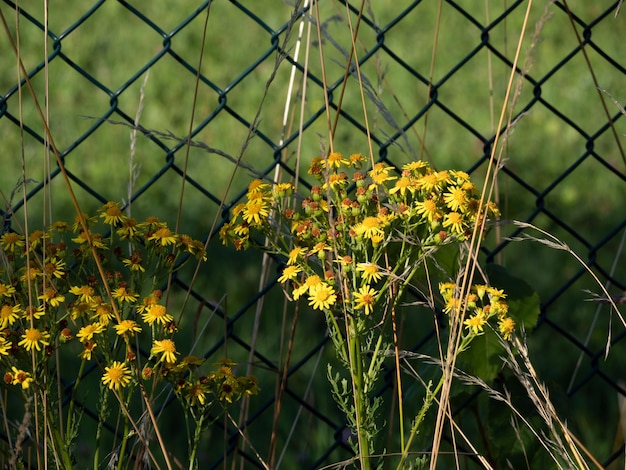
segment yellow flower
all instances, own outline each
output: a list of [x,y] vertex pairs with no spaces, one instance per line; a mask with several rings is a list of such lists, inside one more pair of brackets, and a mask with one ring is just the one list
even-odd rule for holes
[[162,354],[159,361],[164,361],[168,363],[172,363],[176,362],[176,354],[178,354],[176,350],[175,344],[172,340],[168,339],[160,340],[155,340],[152,347],[151,351],[151,355],[153,356],[158,354]]
[[298,273],[301,272],[301,268],[299,266],[291,265],[292,266],[287,266],[283,271],[282,275],[278,278],[278,282],[283,283],[283,284],[289,280],[291,280],[295,279]]
[[357,272],[362,272],[361,276],[364,281],[368,283],[375,282],[379,281],[382,277],[382,275],[377,265],[373,263],[358,263],[356,268]]
[[336,302],[337,297],[332,286],[331,286],[324,282],[323,282],[309,289],[309,305],[316,309],[322,310],[327,309]]
[[3,234],[0,238],[0,244],[5,251],[12,253],[16,251],[17,249],[25,246],[25,237],[14,232],[8,232]]
[[97,343],[92,341],[88,341],[83,344],[84,348],[82,352],[80,353],[79,357],[82,359],[87,360],[91,360],[92,358],[93,351],[97,345]]
[[380,185],[387,181],[397,178],[388,175],[389,171],[394,168],[386,165],[385,167],[384,163],[377,163],[369,173],[369,175],[374,183]]
[[456,233],[462,236],[464,232],[463,223],[464,222],[463,217],[460,213],[456,212],[450,212],[444,216],[443,228],[450,227],[453,233]]
[[70,314],[72,319],[75,320],[84,316],[88,312],[93,310],[93,304],[85,302],[75,302],[70,303]]
[[427,168],[428,168],[428,163],[425,162],[421,160],[417,160],[403,165],[402,169],[406,171],[408,171],[414,174],[417,174],[421,170]]
[[57,307],[61,305],[62,302],[64,302],[65,298],[64,296],[59,294],[54,288],[50,288],[45,291],[43,295],[37,297],[40,300],[42,300],[53,307]]
[[267,203],[261,198],[257,198],[247,202],[244,207],[242,214],[242,217],[244,221],[250,224],[259,224],[262,222],[262,218],[264,219],[269,216],[269,209]]
[[486,322],[487,324],[487,320],[485,317],[484,313],[481,309],[477,309],[477,313],[464,321],[464,325],[474,334],[478,334],[483,331],[483,327]]
[[120,322],[119,324],[114,326],[117,334],[121,336],[127,333],[131,336],[133,336],[135,332],[141,332],[142,330],[140,326],[133,320],[125,319]]
[[396,194],[398,191],[403,199],[406,196],[407,188],[411,194],[415,192],[415,185],[413,180],[403,175],[389,191],[390,194]]
[[9,297],[16,293],[16,291],[14,287],[13,286],[2,283],[0,283],[0,298],[7,297]]
[[154,322],[164,325],[173,321],[173,317],[169,314],[167,312],[165,307],[161,305],[156,304],[149,306],[146,310],[142,315],[143,320],[151,326]]
[[44,267],[44,271],[46,275],[50,276],[54,276],[55,278],[60,279],[65,275],[65,269],[66,265],[64,261],[53,257],[47,261]]
[[442,214],[440,210],[435,201],[431,199],[424,199],[426,200],[415,203],[416,211],[417,215],[421,215],[421,218],[427,220],[431,223],[440,219]]
[[132,293],[128,291],[127,287],[120,287],[112,290],[112,297],[120,302],[120,303],[125,302],[134,303],[138,298],[137,294]]
[[308,277],[302,285],[296,289],[294,289],[293,294],[294,300],[298,300],[299,297],[311,289],[317,286],[322,283],[321,278],[317,275],[313,275]]
[[101,323],[97,322],[98,323],[93,323],[85,326],[80,329],[77,335],[76,335],[80,342],[84,343],[93,339],[94,335],[99,334],[103,332],[105,328]]
[[126,267],[130,269],[131,272],[145,272],[145,268],[141,265],[142,261],[141,253],[138,251],[134,251],[130,258],[121,260]]
[[92,320],[96,320],[99,323],[104,326],[108,325],[109,321],[114,317],[112,306],[105,302],[101,302],[91,306],[93,308],[95,307],[94,313],[91,317]]
[[5,329],[9,326],[14,324],[19,317],[20,312],[21,314],[21,309],[19,304],[14,306],[8,304],[4,304],[0,309],[0,329]]
[[8,355],[10,350],[12,346],[12,343],[8,341],[2,336],[0,336],[0,355]]
[[31,376],[31,374],[25,371],[18,369],[14,366],[12,366],[12,373],[9,373],[12,379],[12,385],[16,385],[20,384],[23,389],[27,389],[34,380]]
[[378,239],[384,236],[384,232],[381,228],[381,224],[379,218],[370,216],[364,219],[361,223],[355,225],[353,228],[357,236],[362,236],[369,239]]
[[208,391],[207,386],[203,384],[199,380],[190,386],[187,393],[188,399],[193,407],[198,403],[204,405],[206,401],[206,394]]
[[87,244],[88,239],[90,238],[92,243],[94,247],[102,249],[106,249],[107,248],[106,244],[102,240],[102,235],[100,234],[90,232],[88,233],[81,231],[77,237],[70,239],[74,242],[80,245]]
[[325,163],[329,168],[336,169],[340,168],[342,164],[343,165],[347,166],[351,163],[344,159],[341,153],[336,152],[332,152],[326,159]]
[[505,340],[509,340],[511,335],[515,328],[515,323],[513,319],[509,317],[504,317],[499,320],[498,325],[499,330],[502,336]]
[[360,291],[354,293],[355,309],[364,309],[366,315],[369,315],[373,310],[374,304],[376,300],[377,291],[373,289],[368,285],[364,285],[358,290]]
[[155,231],[153,235],[148,238],[149,241],[154,241],[162,246],[173,245],[177,244],[177,236],[172,233],[170,229],[166,227],[162,227]]
[[127,218],[122,212],[120,208],[118,203],[114,202],[107,202],[100,210],[101,212],[100,217],[104,219],[104,223],[110,225],[115,225],[123,223]]
[[41,331],[35,328],[30,328],[25,330],[25,333],[20,337],[24,338],[18,343],[18,346],[22,346],[28,351],[35,349],[40,352],[42,346],[49,346],[49,342],[47,341],[50,337],[49,333]]
[[69,289],[69,292],[79,297],[79,302],[92,303],[94,299],[93,300],[94,290],[90,286],[84,285],[79,287],[78,286],[74,286]]
[[105,367],[105,372],[102,377],[101,381],[111,389],[119,390],[122,387],[126,387],[130,383],[131,377],[129,368],[124,363],[117,361],[113,361],[110,367]]
[[465,212],[467,208],[467,203],[468,201],[466,193],[464,190],[458,187],[453,187],[448,193],[444,193],[444,201],[446,205],[450,210],[455,211]]
[[128,239],[132,240],[136,239],[139,233],[139,225],[137,221],[133,218],[128,218],[122,222],[121,227],[117,229],[117,233],[121,239]]
[[290,252],[288,256],[288,259],[287,264],[290,265],[295,264],[298,260],[301,257],[306,253],[306,249],[301,247],[294,247]]
[[269,187],[269,184],[265,183],[263,183],[263,181],[259,179],[255,179],[250,182],[248,186],[248,193],[252,193],[251,194],[259,192],[268,187]]
[[41,230],[35,230],[29,234],[29,247],[31,251],[33,251],[39,248],[44,240],[49,238],[49,235]]

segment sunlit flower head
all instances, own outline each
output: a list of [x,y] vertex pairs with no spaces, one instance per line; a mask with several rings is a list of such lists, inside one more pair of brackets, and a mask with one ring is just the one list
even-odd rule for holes
[[[28,389],[30,385],[34,380],[31,375],[31,374],[23,370],[19,369],[12,365],[12,373],[8,373],[11,377],[12,381],[11,380],[12,385],[21,385],[22,389]],[[6,382],[6,375],[5,380]]]
[[135,333],[141,332],[141,328],[134,320],[126,319],[114,326],[117,334],[121,336],[127,334],[132,337]]
[[322,310],[330,308],[336,301],[337,297],[333,288],[333,287],[322,281],[321,283],[309,289],[309,305],[314,309]]
[[284,268],[282,275],[278,278],[278,282],[282,283],[283,284],[287,282],[289,280],[293,280],[296,278],[297,274],[301,272],[302,271],[300,267],[296,265],[292,265]]
[[368,283],[377,282],[382,278],[382,274],[377,264],[371,263],[358,263],[356,270],[361,273],[362,280]]
[[448,193],[444,193],[444,202],[449,209],[453,211],[462,212],[466,212],[468,200],[466,192],[462,189],[458,187],[452,187]]
[[25,330],[25,333],[21,336],[22,340],[18,344],[18,346],[22,346],[28,351],[35,349],[38,351],[41,351],[42,346],[49,346],[49,341],[50,337],[49,333],[35,328],[30,328]]
[[117,361],[113,361],[109,367],[105,367],[105,372],[102,377],[102,382],[109,387],[109,389],[119,390],[121,387],[125,387],[129,384],[131,379],[130,370],[124,363]]
[[295,301],[302,295],[307,292],[311,292],[309,290],[317,286],[323,282],[318,275],[312,275],[307,277],[304,283],[292,292]]
[[464,235],[464,226],[463,228],[464,220],[462,214],[456,212],[452,212],[445,214],[442,226],[445,228],[449,227],[452,232],[460,235]]
[[163,361],[169,363],[175,363],[177,353],[175,344],[172,340],[168,339],[161,340],[155,340],[151,349],[151,355],[154,356],[161,354],[159,361]]
[[244,221],[250,224],[260,224],[263,220],[269,216],[269,206],[265,200],[260,198],[258,198],[249,201],[245,204],[242,215]]
[[288,256],[288,259],[287,264],[289,265],[294,264],[306,253],[306,249],[301,247],[294,247],[290,252]]
[[332,169],[338,169],[343,165],[347,166],[351,163],[349,161],[344,159],[341,153],[335,152],[331,152],[325,161],[325,165]]
[[146,310],[142,315],[143,320],[150,325],[154,324],[155,322],[164,325],[169,323],[173,321],[173,317],[167,312],[165,307],[158,304],[149,306]]
[[382,237],[384,233],[381,227],[382,226],[381,222],[378,217],[368,216],[370,217],[365,217],[361,223],[357,224],[353,227],[355,233],[359,236],[363,236],[364,238],[371,239],[374,237]]
[[422,219],[426,219],[431,223],[438,220],[442,218],[442,213],[440,209],[435,201],[431,199],[426,199],[423,201],[415,202],[416,214],[421,216]]
[[482,332],[484,326],[487,322],[487,318],[485,317],[484,313],[481,309],[477,309],[476,313],[469,318],[464,321],[464,325],[469,329],[472,334],[478,334]]
[[94,290],[92,287],[85,285],[81,286],[74,286],[69,289],[69,292],[77,296],[80,302],[91,303],[94,301]]
[[101,323],[97,322],[95,323],[89,324],[81,328],[80,329],[76,336],[82,344],[83,343],[93,340],[94,335],[100,334],[104,331],[105,327]]
[[366,315],[370,315],[372,313],[373,309],[376,299],[377,291],[372,288],[368,285],[362,285],[358,291],[353,294],[355,303],[354,308],[358,310],[363,309]]
[[498,328],[502,336],[505,340],[509,340],[515,328],[515,323],[513,319],[509,317],[504,317],[499,320],[498,324]]
[[53,307],[58,307],[64,302],[65,298],[64,296],[58,293],[56,289],[52,288],[48,288],[43,294],[38,297],[38,299],[43,301],[47,304]]

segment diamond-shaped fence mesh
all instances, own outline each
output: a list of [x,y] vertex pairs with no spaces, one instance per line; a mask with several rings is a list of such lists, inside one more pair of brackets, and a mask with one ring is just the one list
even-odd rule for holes
[[[294,331],[282,324],[284,303],[275,266],[259,285],[261,254],[224,249],[215,235],[245,193],[250,177],[300,179],[307,185],[307,160],[326,151],[328,139],[324,81],[333,115],[341,109],[334,140],[337,151],[369,153],[366,128],[370,128],[374,159],[398,166],[421,157],[436,167],[464,169],[480,182],[487,169],[503,100],[528,2],[420,1],[371,1],[359,19],[360,2],[321,2],[318,39],[316,12],[302,3],[224,0],[216,2],[112,1],[54,3],[46,16],[41,3],[3,1],[0,7],[13,38],[19,23],[20,55],[40,103],[48,92],[50,130],[83,210],[87,212],[110,200],[131,202],[133,213],[174,221],[184,180],[180,226],[197,238],[213,237],[208,246],[209,260],[192,286],[192,271],[181,271],[170,288],[174,294],[190,291],[189,316],[205,328],[196,349],[214,361],[227,353],[259,378],[262,394],[252,399],[241,425],[250,443],[245,443],[231,423],[223,423],[227,433],[207,436],[200,459],[202,468],[219,467],[237,451],[245,458],[247,468],[261,467],[251,448],[263,455],[269,444],[279,396],[276,459],[284,468],[316,468],[350,458],[346,425],[329,396],[325,364],[334,357],[326,339],[323,319],[303,313]],[[515,105],[509,108],[511,126],[505,140],[497,196],[505,220],[531,223],[566,243],[613,294],[626,290],[621,254],[626,224],[623,202],[626,194],[625,122],[617,102],[622,98],[625,74],[624,15],[615,15],[619,2],[581,0],[533,6],[512,95]],[[510,240],[528,235],[546,238],[534,230],[504,223],[491,233],[483,249],[484,261],[501,263],[539,292],[542,308],[538,327],[527,332],[532,360],[568,424],[604,466],[616,462],[624,452],[620,411],[625,394],[623,358],[625,345],[623,325],[606,304],[586,302],[600,288],[587,269],[572,254],[535,242]],[[71,219],[72,209],[55,159],[44,161],[45,133],[24,79],[18,88],[16,59],[5,33],[0,41],[0,188],[5,196],[5,231],[24,214],[24,198],[8,196],[25,175],[29,217],[40,221],[46,205]],[[480,393],[453,401],[455,417],[473,431],[485,449],[489,449],[489,423],[476,422],[472,404]],[[404,346],[426,354],[436,354],[433,325],[424,319],[403,332]],[[367,117],[365,121],[355,66],[346,67],[352,58],[348,20],[359,27],[356,45]],[[163,419],[171,434],[181,426],[163,398]],[[140,105],[143,109],[131,162],[128,139]],[[281,347],[292,334],[294,347],[287,365]],[[392,400],[393,371],[381,392]],[[84,403],[85,421],[96,414],[89,401]],[[44,198],[46,184],[51,188],[51,202]],[[292,111],[283,127],[284,107]],[[275,387],[282,375],[284,389]]]

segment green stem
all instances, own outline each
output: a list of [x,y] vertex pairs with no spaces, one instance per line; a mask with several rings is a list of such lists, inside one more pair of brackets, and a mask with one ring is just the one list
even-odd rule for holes
[[371,452],[369,438],[369,432],[364,433],[364,417],[366,405],[365,401],[367,398],[364,392],[363,381],[363,368],[361,350],[361,334],[358,330],[353,319],[350,319],[350,327],[355,333],[347,332],[351,352],[350,357],[350,370],[353,380],[355,408],[355,420],[359,451],[359,458],[361,462],[361,468],[364,470],[370,470],[370,458]]
[[123,468],[124,459],[126,446],[127,446],[128,439],[130,428],[128,417],[124,417],[124,428],[122,441],[119,453],[117,468],[119,470]]
[[189,470],[197,470],[198,466],[196,460],[196,455],[203,425],[205,414],[200,412],[200,416],[196,424],[192,447],[189,460]]

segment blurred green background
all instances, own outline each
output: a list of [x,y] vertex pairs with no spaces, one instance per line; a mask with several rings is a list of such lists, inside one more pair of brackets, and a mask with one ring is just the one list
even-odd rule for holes
[[[300,23],[289,24],[294,6],[280,0],[212,1],[202,50],[206,3],[191,1],[109,2],[55,2],[49,8],[49,39],[44,45],[42,2],[19,2],[25,14],[19,16],[20,54],[41,105],[47,88],[50,128],[84,212],[92,212],[106,200],[132,201],[132,215],[140,219],[153,214],[173,225],[180,216],[180,231],[202,239],[218,228],[253,176],[273,176],[278,161],[294,172],[301,154],[299,177],[306,181],[307,161],[328,149],[328,128],[321,85],[320,44],[333,105],[337,105],[350,47],[348,15],[342,1],[319,4],[321,44],[313,24],[309,40],[305,22],[287,129],[282,125]],[[527,221],[559,238],[589,264],[612,294],[626,289],[622,256],[626,196],[624,146],[625,121],[608,95],[603,95],[616,132],[611,131],[597,86],[624,102],[625,16],[613,16],[617,2],[568,1],[580,37],[586,39],[590,71],[563,4],[533,4],[518,64],[527,73],[509,111],[519,119],[505,142],[496,193],[505,224],[491,231],[485,246],[485,261],[496,261],[530,284],[539,294],[544,307],[538,328],[527,332],[533,362],[567,424],[601,462],[607,462],[624,441],[619,428],[618,400],[624,378],[624,324],[607,306],[585,301],[601,288],[572,255],[534,242],[507,242],[504,238],[517,232],[510,220]],[[372,130],[374,159],[384,158],[397,166],[420,157],[437,167],[469,170],[482,183],[528,2],[418,2],[379,0],[367,2],[357,41],[369,125]],[[268,279],[260,282],[262,255],[222,247],[216,236],[208,245],[209,261],[202,267],[183,321],[207,320],[208,327],[195,351],[211,351],[226,335],[227,339],[210,357],[231,356],[244,370],[254,335],[258,354],[252,362],[263,392],[251,402],[250,439],[262,456],[268,447],[276,380],[293,316],[293,305],[285,305],[280,288],[272,287],[279,268],[271,266]],[[47,199],[40,185],[57,163],[46,155],[39,138],[43,129],[28,89],[17,92],[17,64],[5,30],[0,35],[0,185],[5,213],[13,207],[12,229],[24,224],[24,206],[12,192],[27,177],[29,227],[33,229],[52,219],[73,220],[74,212],[63,178],[54,173]],[[334,358],[329,348],[315,349],[324,337],[324,319],[305,310],[298,317],[291,366],[296,363],[279,419],[278,448],[283,468],[329,464],[349,457],[349,452],[338,450],[334,427],[342,422],[328,394],[325,363]],[[358,82],[353,74],[348,81],[334,143],[337,152],[369,154]],[[137,137],[132,161],[130,128],[101,120],[133,122],[145,79],[141,127],[182,138],[194,129],[193,139],[230,157],[191,147],[160,137]],[[406,345],[419,344],[432,329],[432,319],[425,314],[405,335]],[[298,136],[306,48],[309,74],[303,111],[304,132]],[[0,8],[15,38],[16,14],[12,2],[2,2]],[[227,325],[203,306],[202,299],[219,303],[231,322]],[[181,299],[192,277],[192,268],[183,271],[173,293]],[[208,445],[203,464],[215,461],[225,448],[219,437],[216,445]],[[349,19],[354,27],[360,2],[352,1]],[[202,59],[202,76],[194,102],[198,61]],[[50,59],[47,82],[42,67],[46,47]],[[255,135],[248,128],[259,111]],[[297,400],[328,417],[326,422]],[[433,345],[424,340],[424,351],[434,353]],[[614,342],[605,359],[606,341]],[[184,167],[188,176],[182,198]],[[26,128],[20,132],[20,112]]]

